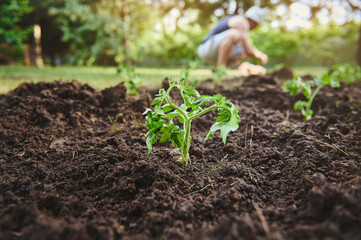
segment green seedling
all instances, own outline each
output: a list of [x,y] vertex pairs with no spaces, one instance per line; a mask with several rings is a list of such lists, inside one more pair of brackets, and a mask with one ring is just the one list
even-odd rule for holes
[[138,95],[139,94],[138,89],[141,84],[142,86],[142,81],[140,80],[140,76],[135,71],[135,67],[128,65],[124,64],[126,65],[119,65],[117,69],[117,73],[120,74],[122,80],[124,80],[127,90],[128,94],[134,95]]
[[200,64],[199,61],[189,61],[187,65],[185,70],[186,78],[187,79],[188,79],[187,85],[188,84],[192,86],[195,86],[200,82],[196,79],[192,78],[188,78],[190,74],[190,71],[193,70],[197,69],[198,68]]
[[108,133],[113,135],[116,136],[122,129],[122,127],[119,127],[119,123],[118,120],[119,116],[116,116],[113,120],[108,114],[108,117],[112,125],[111,128]]
[[361,67],[354,63],[350,62],[351,63],[346,63],[334,66],[330,69],[330,77],[338,81],[344,82],[348,84],[351,84],[358,80],[361,80]]
[[189,193],[184,195],[184,196],[191,195],[197,193],[202,192],[209,187],[212,187],[213,190],[214,188],[213,184],[209,184],[204,187],[195,191]]
[[55,137],[51,136],[48,144],[44,152],[45,154],[50,150],[52,142],[53,142],[54,138]]
[[[189,150],[191,142],[191,138],[190,133],[192,120],[199,117],[208,112],[214,109],[218,109],[218,116],[215,123],[211,127],[205,139],[205,141],[214,135],[217,130],[220,130],[222,139],[225,145],[228,132],[237,130],[240,122],[237,108],[228,100],[219,94],[212,96],[201,96],[195,88],[184,84],[185,80],[185,73],[182,72],[180,79],[177,83],[173,81],[172,77],[169,77],[169,87],[167,91],[164,89],[160,89],[151,105],[154,106],[154,111],[148,108],[143,114],[146,115],[146,125],[149,130],[146,135],[146,143],[149,155],[152,150],[152,145],[156,143],[161,134],[160,143],[171,141],[175,148],[179,148],[181,152],[182,160],[184,166],[190,163]],[[170,91],[175,88],[179,90],[184,103],[179,106],[174,103],[170,97]],[[183,123],[183,128],[177,125],[175,121],[177,119],[181,126]],[[205,104],[207,104],[205,108],[201,108]]]
[[283,127],[284,133],[288,134],[290,132],[293,130],[294,122],[291,123],[289,120],[289,111],[287,110],[286,116],[284,121],[281,123]]
[[221,81],[226,75],[227,68],[222,66],[218,66],[214,71],[213,74],[213,78],[215,83],[220,83]]
[[136,116],[133,115],[132,117],[133,127],[135,129],[139,128],[144,127],[144,124],[142,122],[143,119],[141,115],[138,120],[136,117]]
[[[314,112],[311,108],[313,100],[320,90],[323,87],[327,85],[331,86],[332,88],[336,88],[340,86],[340,82],[336,80],[328,74],[325,74],[321,77],[316,76],[313,80],[304,82],[301,77],[296,76],[295,75],[291,81],[286,82],[284,86],[286,90],[290,91],[290,95],[295,96],[301,89],[306,100],[301,100],[297,101],[294,105],[294,110],[300,110],[304,117],[304,121],[309,121],[312,117]],[[316,88],[313,92],[312,87],[316,86]]]
[[90,147],[83,149],[79,150],[82,152],[86,152],[94,150],[95,150],[97,149],[93,146],[90,146]]

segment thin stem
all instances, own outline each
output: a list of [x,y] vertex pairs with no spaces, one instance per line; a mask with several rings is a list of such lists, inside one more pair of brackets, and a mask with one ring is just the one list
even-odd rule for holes
[[186,166],[189,162],[190,164],[189,150],[191,142],[190,129],[191,131],[191,120],[187,120],[189,121],[185,121],[184,127],[185,131],[185,143],[183,153],[182,155],[183,159],[183,165]]
[[166,99],[169,105],[180,112],[182,115],[184,119],[184,121],[187,121],[189,118],[186,112],[182,109],[176,105],[170,100],[169,95],[170,91],[173,87],[172,85],[167,91],[166,95]]
[[315,97],[323,86],[324,85],[321,85],[317,87],[311,96],[308,102],[309,102],[308,107],[307,105],[307,110],[310,110],[312,103]]
[[221,107],[216,106],[218,105],[214,105],[210,107],[205,109],[199,113],[189,118],[192,120],[195,118],[196,118],[216,108],[223,108]]
[[167,91],[166,95],[166,99],[169,105],[181,113],[184,119],[183,128],[185,129],[185,133],[184,138],[185,144],[182,151],[182,148],[181,150],[183,165],[186,166],[190,160],[189,155],[189,151],[191,140],[190,134],[191,126],[191,119],[190,119],[185,111],[176,105],[170,100],[169,95],[170,92],[173,87],[172,85]]
[[189,118],[190,120],[194,120],[193,119],[198,117],[212,110],[217,108],[218,109],[222,109],[220,108],[226,109],[230,112],[231,112],[228,107],[221,106],[215,105],[212,106],[205,109],[199,113]]

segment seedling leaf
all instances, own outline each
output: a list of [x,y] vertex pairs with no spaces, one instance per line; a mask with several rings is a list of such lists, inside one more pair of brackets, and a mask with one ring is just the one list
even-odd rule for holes
[[215,123],[211,126],[210,130],[207,135],[205,139],[205,141],[206,141],[215,134],[216,131],[219,130],[221,131],[221,135],[224,145],[226,142],[227,136],[231,131],[235,131],[238,129],[238,125],[240,122],[240,118],[238,115],[238,111],[233,105],[229,106],[229,100],[228,102],[223,104],[228,107],[226,108],[220,108],[218,111],[218,116]]

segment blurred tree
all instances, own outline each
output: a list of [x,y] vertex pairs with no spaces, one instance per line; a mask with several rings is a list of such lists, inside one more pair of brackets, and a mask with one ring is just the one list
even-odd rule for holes
[[[67,53],[69,47],[67,43],[61,40],[62,38],[62,32],[55,16],[49,13],[51,8],[59,8],[64,6],[66,0],[49,0],[45,1],[41,0],[30,0],[29,2],[31,7],[34,9],[31,13],[27,14],[23,17],[21,22],[23,27],[39,25],[41,29],[41,47],[43,56],[46,60],[49,59],[50,63],[53,65],[59,64],[59,59],[64,58]],[[28,41],[28,45],[31,53],[35,51],[31,50],[35,47],[35,40],[33,38]]]
[[[359,27],[359,37],[358,42],[357,57],[357,61],[356,59],[357,64],[361,66],[361,24]],[[361,14],[361,4],[360,0],[357,4],[355,1],[351,0],[346,0],[349,4],[351,6],[352,10],[358,12],[358,14]]]
[[133,44],[137,38],[141,37],[143,32],[150,22],[149,5],[145,4],[142,0],[137,1],[131,0],[65,0],[65,4],[63,8],[53,8],[51,13],[57,17],[63,33],[62,40],[70,43],[71,57],[70,62],[78,64],[86,64],[91,65],[95,63],[102,64],[122,64],[134,60],[135,56],[132,55]]
[[1,64],[8,63],[11,61],[11,57],[18,58],[22,56],[24,46],[23,43],[26,40],[33,29],[31,27],[25,28],[21,28],[20,23],[19,25],[21,19],[24,14],[31,12],[32,9],[29,6],[29,0],[0,0],[0,59]]
[[[357,27],[357,24],[354,22],[361,19],[359,17],[361,13],[361,0],[330,0],[324,1],[320,0],[316,1],[302,0],[298,0],[298,2],[308,5],[310,7],[311,13],[310,19],[315,23],[321,23],[318,17],[321,12],[328,15],[327,16],[333,25],[336,18],[339,21],[342,17],[343,24],[337,23],[335,24],[347,26],[346,25],[353,27]],[[358,49],[355,57],[358,64],[361,65],[361,25],[358,24],[359,31],[358,38]],[[284,3],[287,7],[293,4],[297,1],[285,0],[278,0],[273,2],[276,4],[269,5],[274,8],[278,5]],[[340,10],[345,12],[344,16],[339,16]],[[333,19],[332,16],[337,16]]]
[[[283,3],[286,7],[286,14],[277,15],[271,14],[265,22],[251,35],[255,45],[269,54],[272,60],[293,63],[304,61],[309,62],[321,59],[323,64],[327,64],[333,61],[343,60],[342,56],[354,50],[356,39],[360,39],[361,25],[353,22],[360,10],[358,1],[352,0],[332,0],[328,1],[316,0],[271,0],[159,0],[11,0],[0,0],[1,18],[0,39],[2,43],[0,47],[0,54],[4,55],[4,47],[12,45],[11,49],[18,49],[17,54],[21,54],[22,43],[35,24],[40,25],[42,34],[41,38],[42,50],[45,60],[49,60],[54,65],[58,63],[61,58],[64,62],[78,64],[101,64],[105,65],[130,63],[167,64],[187,64],[188,59],[197,60],[196,49],[210,28],[221,17],[232,14],[242,14],[250,7],[255,4],[275,10]],[[291,14],[288,8],[296,2],[302,2],[310,6],[311,13],[309,18],[316,22],[320,13],[326,8],[329,15],[334,11],[333,6],[345,8],[350,13],[345,24],[340,27],[331,24],[329,29],[318,23],[309,29],[290,30],[284,23]],[[281,24],[277,28],[270,24],[275,20],[280,20]],[[35,10],[31,12],[20,6],[29,6]],[[361,53],[361,40],[359,40],[359,62]],[[35,44],[33,39],[27,41],[31,45]],[[16,24],[4,26],[11,21]],[[8,18],[7,22],[3,22],[2,18]],[[359,32],[355,32],[355,28],[360,28]]]

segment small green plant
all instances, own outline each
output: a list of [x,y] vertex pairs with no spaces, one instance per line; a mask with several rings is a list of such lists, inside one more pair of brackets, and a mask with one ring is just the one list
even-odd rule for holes
[[[290,91],[290,95],[295,96],[301,89],[306,100],[307,101],[301,100],[297,101],[294,105],[294,110],[300,110],[304,117],[304,121],[307,121],[311,119],[313,115],[313,110],[311,109],[312,103],[316,95],[317,95],[321,88],[327,85],[331,86],[333,88],[340,87],[340,82],[336,80],[328,74],[324,74],[321,78],[317,76],[311,81],[304,82],[301,77],[296,76],[295,75],[291,81],[286,82],[284,86],[286,90]],[[316,90],[312,91],[312,86],[316,86]]]
[[116,116],[113,120],[108,114],[108,117],[112,125],[111,128],[108,133],[113,135],[116,136],[122,129],[122,127],[119,127],[119,123],[118,120],[119,116]]
[[139,73],[138,75],[135,71],[135,67],[128,65],[124,64],[126,65],[119,65],[117,68],[117,73],[120,74],[122,80],[123,79],[124,80],[128,93],[129,94],[133,95],[137,95],[139,94],[138,89],[141,84],[142,86],[142,81],[140,80]]
[[286,116],[284,121],[281,123],[285,134],[287,134],[292,131],[294,126],[294,122],[291,123],[289,120],[289,110],[287,110]]
[[190,72],[192,70],[194,70],[198,68],[200,64],[199,61],[189,61],[185,69],[186,80],[187,78],[188,82],[186,83],[192,86],[196,86],[199,82],[198,80],[193,78],[189,78]]
[[330,76],[336,80],[347,83],[347,84],[351,84],[358,80],[361,80],[361,67],[354,63],[350,62],[331,67],[330,72]]
[[138,120],[136,117],[136,116],[133,115],[132,117],[133,127],[135,129],[140,128],[145,126],[142,122],[143,118],[141,115]]
[[[146,143],[149,155],[152,150],[152,145],[156,143],[161,134],[160,143],[171,141],[175,148],[179,148],[181,152],[182,160],[184,166],[190,163],[189,150],[191,142],[191,138],[190,133],[192,120],[214,109],[218,109],[218,116],[215,123],[211,127],[205,139],[205,141],[214,135],[217,130],[220,130],[222,139],[225,145],[228,132],[237,130],[240,122],[237,108],[228,100],[219,94],[212,96],[201,96],[195,88],[190,86],[185,86],[185,73],[182,72],[180,79],[177,83],[173,81],[172,77],[169,77],[169,87],[167,91],[164,89],[160,89],[151,105],[154,106],[154,111],[148,108],[143,114],[146,115],[146,125],[149,130],[146,135]],[[179,106],[174,103],[169,96],[172,89],[176,88],[179,90],[184,103]],[[175,122],[176,118],[183,127],[179,127]],[[207,103],[207,107],[203,108],[201,107]]]
[[227,68],[223,66],[218,66],[213,72],[213,79],[215,83],[220,83],[222,79],[226,76]]

